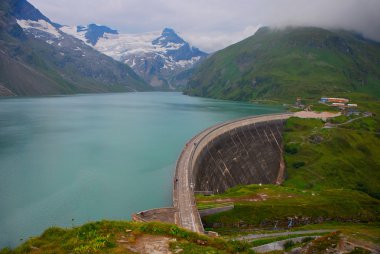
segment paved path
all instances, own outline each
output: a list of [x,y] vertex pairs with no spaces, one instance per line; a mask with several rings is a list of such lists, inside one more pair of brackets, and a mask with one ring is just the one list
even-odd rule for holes
[[372,116],[373,115],[367,114],[366,114],[363,116],[351,119],[343,123],[337,124],[335,124],[335,126],[339,126],[347,124],[360,119]]
[[282,236],[297,235],[308,234],[327,233],[337,231],[335,230],[302,230],[300,231],[289,231],[277,233],[259,234],[252,234],[236,238],[233,239],[238,240],[252,240],[264,238],[269,238]]
[[253,250],[257,253],[263,253],[280,250],[284,250],[284,244],[289,241],[291,240],[294,243],[300,243],[306,238],[310,237],[315,238],[313,239],[320,237],[318,236],[304,236],[300,237],[297,237],[289,239],[277,241],[263,245],[251,248]]
[[194,182],[192,178],[193,174],[193,160],[195,160],[204,147],[212,140],[216,137],[235,128],[249,125],[260,122],[266,122],[276,120],[284,120],[289,118],[294,115],[291,113],[287,113],[283,114],[278,114],[268,115],[249,117],[224,123],[211,127],[203,131],[191,139],[186,145],[177,161],[174,180],[173,197],[173,205],[177,210],[175,217],[175,221],[177,225],[198,233],[203,233],[204,231],[200,216],[196,206],[194,194]]

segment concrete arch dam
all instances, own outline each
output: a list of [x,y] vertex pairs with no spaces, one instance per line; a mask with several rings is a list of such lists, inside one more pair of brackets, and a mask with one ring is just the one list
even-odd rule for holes
[[177,162],[176,166],[173,193],[173,205],[176,211],[174,220],[176,224],[192,231],[203,233],[204,231],[200,216],[195,203],[194,192],[221,193],[229,188],[240,184],[267,183],[280,183],[283,178],[285,168],[282,153],[282,133],[285,120],[294,115],[292,113],[250,117],[220,124],[206,129],[191,139],[184,148]]

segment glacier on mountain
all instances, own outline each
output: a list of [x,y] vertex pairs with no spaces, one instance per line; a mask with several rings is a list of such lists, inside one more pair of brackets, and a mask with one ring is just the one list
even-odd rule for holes
[[26,30],[31,29],[39,30],[43,32],[48,33],[52,35],[57,38],[59,38],[62,36],[58,29],[57,29],[51,24],[45,20],[41,19],[40,19],[36,21],[30,20],[17,20],[18,25],[22,27],[22,28]]
[[[159,88],[175,88],[175,84],[170,80],[177,74],[192,67],[199,61],[207,56],[207,53],[203,52],[197,48],[193,47],[185,41],[172,29],[166,28],[162,31],[157,31],[138,34],[132,34],[120,33],[105,26],[91,24],[87,27],[83,26],[62,26],[60,30],[77,38],[101,52],[117,60],[127,64],[150,84]],[[96,31],[96,34],[91,32],[90,26],[92,31]],[[92,41],[88,40],[91,36]]]

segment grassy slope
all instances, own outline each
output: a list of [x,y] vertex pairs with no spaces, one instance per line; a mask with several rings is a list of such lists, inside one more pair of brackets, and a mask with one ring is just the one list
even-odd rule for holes
[[[231,189],[223,194],[209,197],[197,196],[198,206],[213,206],[219,203],[228,202],[235,202],[235,210],[206,217],[204,221],[210,226],[220,226],[232,229],[245,224],[267,227],[272,227],[277,219],[285,228],[289,217],[308,218],[307,223],[322,221],[380,221],[380,170],[380,149],[380,102],[374,99],[361,100],[356,96],[362,111],[372,111],[376,116],[359,119],[351,123],[330,129],[323,128],[324,124],[321,120],[292,118],[286,122],[284,138],[285,148],[285,159],[287,167],[287,178],[282,186],[256,186],[239,186]],[[343,122],[345,117],[340,117],[332,122]]]
[[7,254],[30,253],[38,254],[43,253],[55,253],[55,254],[68,253],[78,254],[85,253],[136,253],[128,250],[128,246],[132,247],[142,236],[153,235],[165,236],[178,240],[169,244],[172,250],[182,248],[184,253],[251,253],[248,249],[249,245],[238,242],[229,242],[219,238],[211,238],[181,229],[174,225],[159,223],[145,223],[112,221],[102,221],[100,222],[91,223],[72,229],[64,229],[55,227],[47,229],[41,236],[31,239],[13,250],[7,249],[0,250],[0,254]]
[[[358,101],[360,111],[368,111],[373,112],[374,116],[359,119],[350,123],[342,125],[337,128],[327,129],[323,128],[323,123],[319,120],[291,118],[286,124],[284,137],[285,149],[285,158],[288,176],[285,185],[301,188],[317,189],[336,188],[347,188],[362,191],[380,200],[380,171],[378,170],[380,167],[380,125],[380,102],[376,99],[357,97],[353,99]],[[341,123],[349,119],[346,117],[342,116],[335,119],[331,119],[331,122]],[[322,138],[321,142],[315,142],[311,141],[317,137]]]
[[[293,118],[289,120],[286,125],[284,140],[286,144],[285,149],[286,153],[285,157],[287,169],[288,178],[284,185],[302,188],[322,189],[327,188],[338,188],[342,187],[346,188],[362,190],[374,197],[380,198],[380,171],[378,170],[380,167],[380,141],[379,134],[376,134],[375,129],[376,120],[372,118],[365,118],[339,128],[326,129],[322,128],[322,122],[318,120],[306,120]],[[322,142],[318,144],[311,142],[314,136],[323,138]]]
[[247,186],[240,186],[232,188],[223,194],[207,197],[198,197],[197,201],[200,207],[204,204],[208,205],[217,203],[227,199],[234,202],[235,208],[229,211],[205,217],[204,221],[209,228],[215,226],[224,228],[245,227],[251,226],[267,228],[273,228],[277,220],[279,228],[286,228],[290,217],[294,218],[294,226],[298,226],[307,223],[316,223],[326,221],[376,221],[380,220],[380,201],[358,191],[339,189],[331,189],[319,191],[311,190],[304,190],[296,188],[270,185],[266,186],[251,185]]
[[263,27],[254,35],[242,41],[216,53],[204,62],[193,75],[189,83],[189,87],[186,92],[191,95],[236,100],[252,100],[273,99],[279,101],[294,101],[295,97],[300,96],[307,98],[317,98],[321,96],[333,96],[338,93],[342,94],[356,92],[368,93],[380,97],[380,67],[378,63],[380,58],[380,44],[362,38],[353,33],[341,31],[332,31],[316,28],[291,28],[280,30],[271,30]]

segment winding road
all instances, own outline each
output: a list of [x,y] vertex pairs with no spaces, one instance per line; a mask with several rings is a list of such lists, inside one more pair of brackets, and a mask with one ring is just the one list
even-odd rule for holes
[[204,233],[204,229],[202,223],[195,201],[194,192],[193,169],[193,162],[205,146],[216,137],[226,132],[236,128],[262,122],[267,122],[275,120],[284,120],[289,118],[294,115],[291,113],[285,113],[283,114],[279,114],[265,115],[249,117],[232,121],[219,124],[211,127],[198,134],[187,143],[181,153],[177,161],[175,170],[173,194],[173,205],[176,209],[175,218],[175,223],[180,226],[194,232]]

